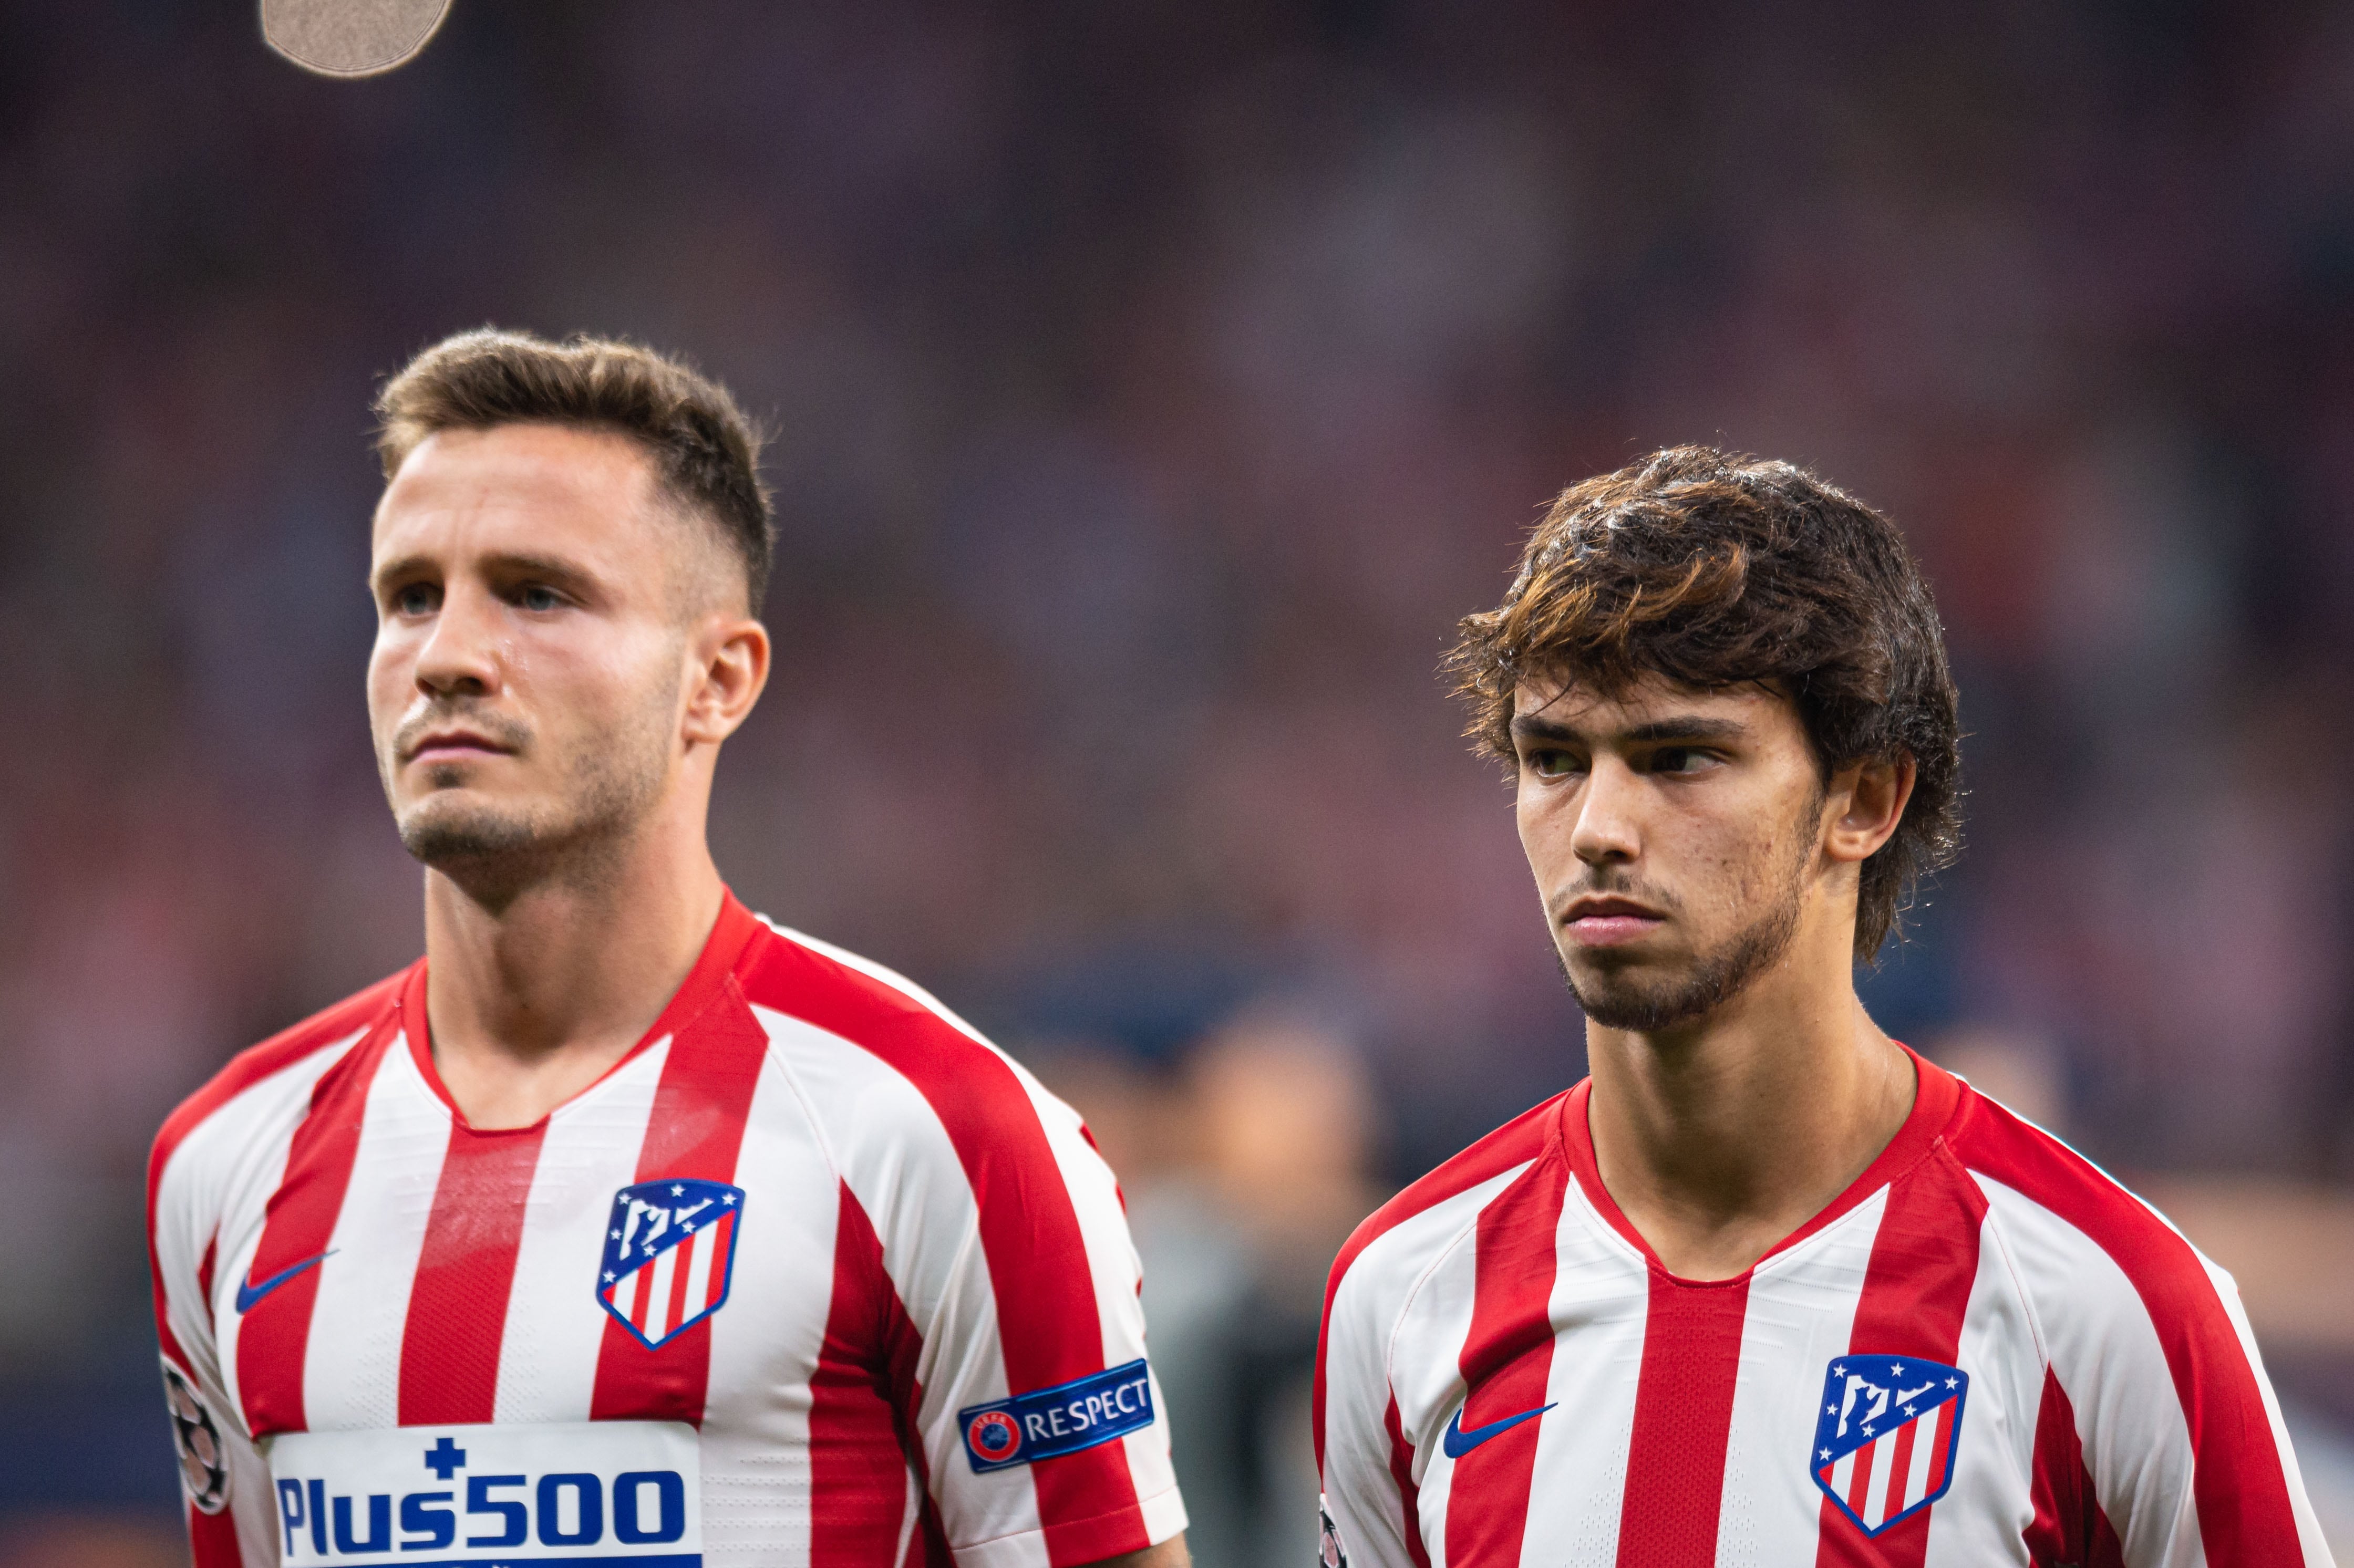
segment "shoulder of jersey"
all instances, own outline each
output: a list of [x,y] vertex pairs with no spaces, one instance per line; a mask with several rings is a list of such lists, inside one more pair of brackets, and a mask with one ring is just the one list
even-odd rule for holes
[[854,1041],[872,1031],[913,1032],[946,1046],[971,1048],[1002,1056],[993,1044],[921,987],[889,968],[759,916],[759,927],[737,968],[737,980],[749,1004],[798,1018]]
[[1327,1304],[1360,1255],[1379,1239],[1438,1205],[1508,1171],[1540,1158],[1553,1143],[1556,1119],[1574,1088],[1549,1098],[1491,1132],[1407,1186],[1358,1225],[1337,1256],[1328,1281]]
[[1964,1099],[1944,1137],[1953,1154],[1974,1177],[1996,1182],[2050,1211],[2115,1255],[2122,1248],[2138,1255],[2151,1245],[2184,1246],[2188,1245],[2171,1224],[2117,1180],[2058,1138],[1963,1082]]
[[155,1139],[151,1161],[158,1168],[194,1128],[239,1094],[292,1067],[318,1051],[345,1043],[371,1027],[395,1001],[415,968],[413,964],[238,1054],[207,1082],[181,1103],[165,1120]]

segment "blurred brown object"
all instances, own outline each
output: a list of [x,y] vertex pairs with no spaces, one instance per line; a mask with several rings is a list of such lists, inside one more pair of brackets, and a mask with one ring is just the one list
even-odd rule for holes
[[2166,1175],[2128,1183],[2168,1216],[2200,1248],[2235,1277],[2253,1326],[2264,1351],[2300,1354],[2354,1352],[2354,1193],[2317,1184],[2260,1177]]
[[1368,1174],[1374,1110],[1362,1060],[1347,1043],[1312,1020],[1278,1010],[1253,1010],[1229,1021],[1199,1045],[1188,1064],[1187,1077],[1201,1139],[1202,1174],[1220,1196],[1261,1257],[1263,1283],[1280,1297],[1300,1292],[1318,1300],[1332,1257],[1352,1231],[1386,1195]]
[[2046,1043],[2032,1035],[1991,1025],[1965,1024],[1946,1032],[1925,1044],[1925,1050],[1938,1065],[1966,1079],[1975,1089],[2045,1130],[2064,1138],[2068,1120],[2065,1088],[2056,1056]]
[[186,1568],[189,1557],[184,1532],[175,1521],[131,1521],[93,1515],[54,1514],[23,1518],[0,1525],[0,1568]]

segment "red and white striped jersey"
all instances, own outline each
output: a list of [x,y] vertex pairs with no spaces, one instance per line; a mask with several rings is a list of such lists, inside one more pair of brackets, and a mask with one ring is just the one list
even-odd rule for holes
[[2062,1144],[1919,1058],[1916,1107],[1889,1147],[1837,1201],[1738,1278],[1698,1283],[1669,1275],[1601,1185],[1587,1127],[1589,1081],[1525,1114],[1411,1187],[1358,1229],[1332,1272],[1314,1397],[1331,1564],[1363,1568],[1778,1565],[2111,1564],[2270,1568],[2329,1563],[2233,1284],[2159,1216]]
[[1114,1181],[1072,1110],[923,992],[879,967],[758,920],[730,897],[695,968],[643,1042],[595,1085],[531,1128],[482,1132],[464,1123],[433,1068],[420,963],[239,1057],[165,1123],[150,1164],[150,1234],[157,1318],[198,1566],[325,1563],[807,1564],[825,1568],[1065,1568],[1156,1544],[1183,1528],[1163,1416],[1145,1355],[1139,1271]]

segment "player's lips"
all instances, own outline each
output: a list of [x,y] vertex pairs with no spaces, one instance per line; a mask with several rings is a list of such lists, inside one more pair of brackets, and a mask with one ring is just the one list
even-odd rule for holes
[[431,732],[419,739],[409,749],[408,760],[412,762],[509,754],[510,749],[477,731],[455,729]]
[[1638,939],[1665,923],[1663,915],[1625,897],[1590,895],[1573,900],[1564,914],[1563,927],[1582,947],[1610,947]]

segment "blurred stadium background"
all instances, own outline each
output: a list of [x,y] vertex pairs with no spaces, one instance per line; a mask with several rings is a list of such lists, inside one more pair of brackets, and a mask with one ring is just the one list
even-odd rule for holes
[[1203,1563],[1302,1563],[1313,1537],[1304,1382],[1323,1264],[1384,1192],[1579,1074],[1582,1054],[1494,776],[1466,752],[1433,668],[1457,615],[1494,600],[1522,531],[1552,491],[1661,442],[1701,439],[1812,461],[1901,520],[1938,586],[1966,698],[1971,846],[1865,990],[1887,1025],[2042,1116],[2151,1192],[2241,1277],[2338,1540],[2354,1531],[2354,11],[2343,5],[1703,4],[1682,7],[1469,0],[994,5],[464,0],[420,62],[366,84],[308,79],[263,50],[248,4],[0,2],[0,1564],[179,1562],[139,1241],[140,1164],[158,1118],[231,1052],[414,956],[419,893],[376,793],[361,707],[371,384],[429,338],[476,322],[626,333],[695,354],[775,423],[779,676],[721,772],[721,864],[755,906],[907,969],[991,1030],[1087,1110],[1128,1183]]

